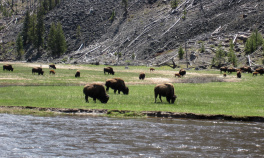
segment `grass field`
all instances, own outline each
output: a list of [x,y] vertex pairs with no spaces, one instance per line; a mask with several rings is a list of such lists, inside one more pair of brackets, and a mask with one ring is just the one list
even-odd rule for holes
[[[35,66],[40,66],[40,64],[30,63],[12,63],[14,68],[14,72],[0,71],[0,106],[26,106],[41,107],[64,108],[101,109],[141,111],[161,111],[185,113],[190,113],[211,115],[220,114],[236,116],[264,116],[264,76],[252,77],[252,74],[242,74],[242,79],[237,79],[235,74],[228,75],[225,79],[217,70],[196,71],[194,70],[187,71],[186,77],[182,78],[176,78],[173,76],[179,69],[174,70],[168,67],[155,67],[156,71],[149,73],[149,67],[136,67],[130,66],[128,70],[123,66],[114,66],[115,76],[103,74],[103,65],[98,66],[92,65],[57,65],[56,75],[51,75],[48,73],[49,69],[47,64],[42,64],[44,71],[44,76],[32,75],[31,68]],[[99,100],[95,103],[89,98],[90,103],[85,103],[84,96],[82,92],[83,86],[87,83],[93,83],[95,82],[104,84],[105,80],[114,77],[119,77],[124,79],[129,89],[129,95],[118,94],[114,94],[113,90],[109,89],[109,94],[110,98],[107,104],[102,104]],[[177,97],[175,104],[169,104],[164,97],[162,104],[158,99],[158,103],[154,103],[154,88],[156,84],[168,82],[173,83]],[[141,71],[146,73],[146,79],[142,81],[138,79],[138,75]],[[80,78],[74,78],[75,70],[80,70],[81,74]],[[0,63],[1,67],[6,63]]]

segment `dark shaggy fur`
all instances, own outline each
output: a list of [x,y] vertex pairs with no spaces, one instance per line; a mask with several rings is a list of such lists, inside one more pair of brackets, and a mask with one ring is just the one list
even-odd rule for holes
[[117,90],[119,95],[121,90],[124,93],[122,94],[126,94],[126,96],[129,92],[129,88],[127,87],[126,86],[124,80],[120,78],[112,78],[114,79],[110,79],[106,80],[105,87],[106,85],[106,91],[109,91],[109,88],[113,89],[115,94]]
[[174,87],[173,85],[169,83],[164,83],[166,84],[160,84],[155,86],[154,90],[155,96],[155,102],[156,104],[156,99],[159,94],[160,101],[162,102],[161,96],[165,96],[168,102],[170,103],[174,103],[177,97],[174,92]]
[[93,99],[95,103],[97,98],[99,101],[100,99],[101,103],[107,103],[109,99],[109,97],[106,93],[105,89],[103,85],[94,83],[95,84],[89,84],[85,85],[84,89],[83,87],[83,92],[85,95],[85,101],[88,102],[88,97],[94,98]]

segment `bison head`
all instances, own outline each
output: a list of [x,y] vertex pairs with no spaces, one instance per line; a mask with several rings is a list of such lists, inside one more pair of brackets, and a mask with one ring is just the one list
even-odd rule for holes
[[123,94],[128,95],[129,91],[129,88],[127,87],[125,87],[124,91],[123,89]]
[[177,97],[178,96],[174,95],[173,96],[171,99],[171,100],[172,105],[175,101]]
[[106,95],[106,96],[100,99],[101,103],[107,103],[109,99],[109,95]]

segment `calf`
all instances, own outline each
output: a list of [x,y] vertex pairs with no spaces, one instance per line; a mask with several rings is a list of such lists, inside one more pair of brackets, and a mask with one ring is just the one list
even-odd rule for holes
[[181,76],[178,72],[177,74],[176,72],[175,77],[178,76],[176,77],[181,78]]
[[50,70],[50,74],[51,74],[55,75],[55,71],[54,70]]
[[150,68],[150,72],[156,70],[154,68]]

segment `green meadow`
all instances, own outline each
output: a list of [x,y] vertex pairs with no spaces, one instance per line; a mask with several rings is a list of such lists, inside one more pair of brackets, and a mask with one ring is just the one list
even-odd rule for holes
[[[206,70],[202,71],[188,70],[186,76],[182,78],[175,78],[174,75],[180,69],[172,69],[167,66],[161,67],[155,67],[155,72],[149,72],[149,67],[141,66],[131,66],[127,69],[123,66],[113,66],[116,75],[104,75],[103,71],[104,65],[57,65],[56,74],[54,75],[49,74],[48,64],[42,64],[44,75],[31,75],[31,68],[41,64],[31,63],[11,63],[14,68],[14,72],[4,71],[0,70],[0,106],[23,106],[61,108],[96,109],[122,110],[137,111],[135,112],[145,111],[159,111],[213,115],[219,114],[237,116],[264,116],[264,76],[253,77],[252,74],[243,73],[241,79],[237,79],[235,73],[228,75],[224,79],[218,70]],[[85,102],[84,96],[82,91],[85,84],[95,82],[104,84],[105,80],[114,77],[119,77],[125,80],[126,85],[129,87],[129,95],[115,94],[111,88],[108,93],[110,97],[108,103],[102,104],[98,99],[95,104],[91,98],[88,98],[90,103]],[[157,83],[173,82],[177,98],[174,104],[169,104],[164,96],[162,104],[157,97],[157,103],[154,103],[154,88]],[[138,79],[139,72],[147,73],[144,81]],[[80,78],[74,78],[75,70],[80,70],[81,74]],[[0,63],[0,67],[7,63]]]

